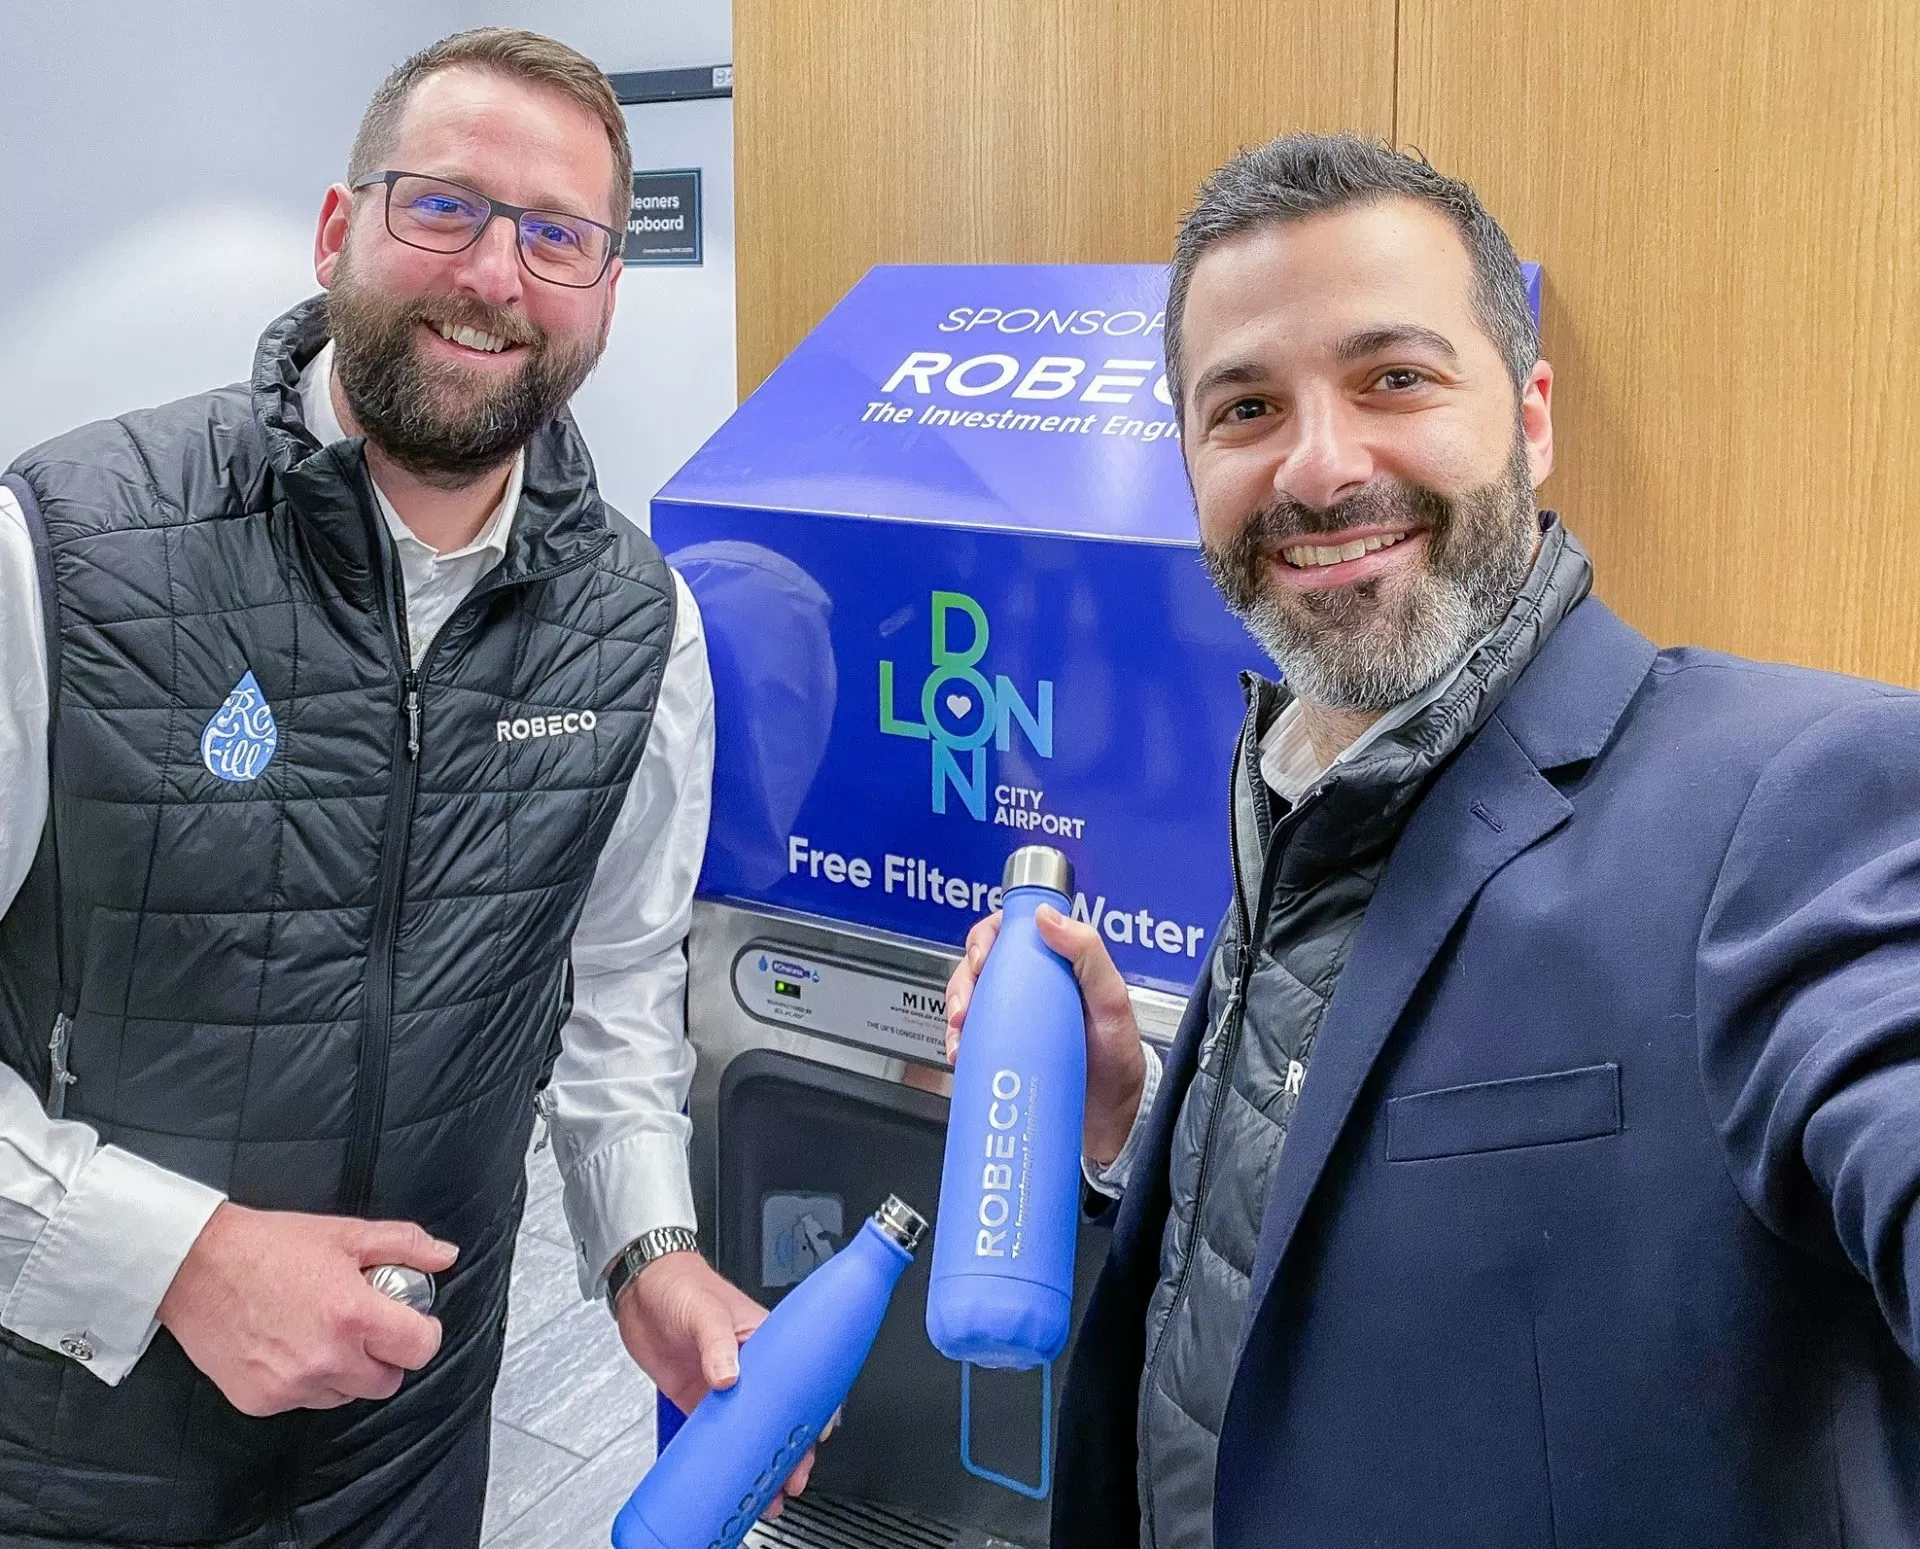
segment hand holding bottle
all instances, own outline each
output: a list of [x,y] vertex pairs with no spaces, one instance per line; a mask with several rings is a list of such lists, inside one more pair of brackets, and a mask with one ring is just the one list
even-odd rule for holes
[[[622,1292],[614,1312],[621,1336],[631,1358],[683,1414],[691,1414],[710,1391],[729,1389],[738,1381],[740,1344],[767,1318],[767,1310],[716,1272],[698,1253],[675,1252],[662,1255],[644,1268]],[[805,1490],[815,1455],[809,1448],[784,1484],[782,1496],[798,1496]],[[767,1513],[777,1517],[783,1503],[776,1495]]]
[[217,1207],[182,1262],[156,1313],[188,1357],[241,1413],[260,1418],[299,1408],[333,1408],[358,1399],[385,1399],[398,1390],[407,1372],[423,1368],[439,1349],[440,1321],[384,1295],[364,1278],[364,1269],[394,1263],[435,1274],[449,1270],[458,1254],[454,1245],[438,1241],[417,1224],[247,1209],[227,1201]]
[[710,1389],[730,1387],[738,1374],[738,1346],[767,1316],[766,1310],[712,1269],[697,1252],[666,1253],[646,1266],[623,1290],[614,1312],[623,1342],[635,1362],[682,1413],[690,1413]]
[[[1117,1156],[1131,1130],[1145,1084],[1145,1058],[1127,987],[1094,927],[1070,918],[1045,905],[1034,914],[1041,939],[1071,966],[1082,1000],[1087,1042],[1087,1091],[1083,1152],[1095,1165],[1104,1166]],[[957,1056],[966,1012],[981,970],[1000,929],[1003,915],[995,913],[979,921],[969,933],[964,956],[947,983],[947,1058],[951,1064]]]
[[736,1376],[707,1393],[640,1482],[612,1526],[614,1549],[734,1549],[769,1507],[815,1441],[823,1437],[871,1351],[894,1291],[927,1226],[922,1217],[891,1196],[850,1241],[791,1290],[739,1351]]

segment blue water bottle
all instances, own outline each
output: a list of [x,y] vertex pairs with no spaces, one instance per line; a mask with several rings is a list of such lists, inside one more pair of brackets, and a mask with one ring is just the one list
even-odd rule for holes
[[847,1396],[879,1332],[892,1293],[925,1232],[925,1220],[892,1195],[848,1244],[795,1287],[741,1346],[738,1378],[733,1387],[708,1393],[663,1451],[615,1519],[611,1535],[615,1549],[735,1549]]
[[[1050,846],[1027,846],[1010,856],[1003,877],[1003,923],[970,1000],[954,1075],[927,1311],[928,1336],[944,1356],[963,1362],[963,1461],[971,1471],[1032,1496],[1046,1494],[1047,1460],[1044,1456],[1038,1488],[974,1467],[968,1435],[971,1366],[1023,1369],[1050,1366],[1066,1345],[1071,1320],[1086,1079],[1085,1031],[1080,995],[1069,964],[1041,941],[1034,915],[1043,903],[1066,914],[1073,885],[1071,862]],[[1050,1372],[1043,1391],[1043,1450],[1047,1448],[1051,1394]]]

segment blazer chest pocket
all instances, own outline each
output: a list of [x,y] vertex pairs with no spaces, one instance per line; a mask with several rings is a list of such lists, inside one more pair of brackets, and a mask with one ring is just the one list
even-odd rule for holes
[[1613,1135],[1623,1129],[1619,1066],[1612,1062],[1576,1069],[1433,1090],[1388,1099],[1386,1121],[1386,1152],[1388,1161],[1415,1161],[1555,1144]]

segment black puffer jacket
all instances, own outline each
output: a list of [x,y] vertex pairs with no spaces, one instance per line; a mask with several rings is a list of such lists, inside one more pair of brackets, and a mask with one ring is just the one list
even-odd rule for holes
[[[448,620],[416,673],[409,671],[397,569],[357,440],[320,449],[299,420],[298,375],[325,341],[318,299],[280,318],[263,337],[252,382],[79,430],[22,456],[12,471],[51,570],[54,697],[53,823],[34,869],[0,927],[0,1057],[45,1092],[55,1016],[71,1018],[71,1076],[64,1109],[112,1142],[260,1208],[412,1219],[463,1250],[440,1295],[444,1347],[390,1402],[255,1421],[238,1415],[163,1332],[119,1387],[11,1336],[0,1348],[0,1542],[290,1543],[293,1505],[334,1496],[344,1515],[372,1511],[417,1477],[486,1403],[497,1371],[533,1095],[551,1067],[570,1000],[568,945],[595,867],[647,739],[673,632],[672,580],[652,542],[600,501],[585,448],[565,416],[534,438],[505,560]],[[259,690],[250,728],[219,712],[249,675]],[[252,738],[252,756],[231,757],[235,733]]]

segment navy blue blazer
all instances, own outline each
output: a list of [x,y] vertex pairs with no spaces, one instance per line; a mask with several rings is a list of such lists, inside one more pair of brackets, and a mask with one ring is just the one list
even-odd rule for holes
[[[1338,981],[1268,1201],[1218,1459],[1218,1549],[1622,1549],[1920,1545],[1920,702],[1920,696],[1874,684],[1650,644],[1591,598],[1567,617],[1495,713],[1438,777],[1404,831]],[[1198,996],[1181,1030],[1074,1354],[1063,1405],[1052,1542],[1064,1549],[1136,1549],[1136,1435],[1144,1327],[1168,1204],[1168,1136],[1192,1074],[1203,1018]]]

